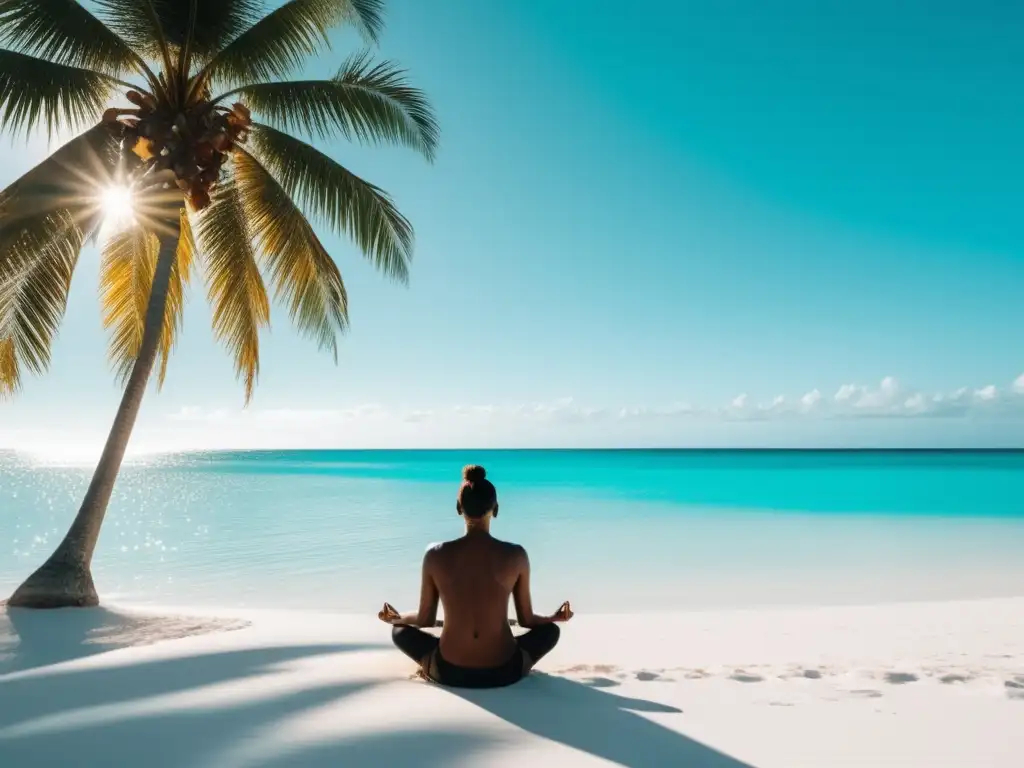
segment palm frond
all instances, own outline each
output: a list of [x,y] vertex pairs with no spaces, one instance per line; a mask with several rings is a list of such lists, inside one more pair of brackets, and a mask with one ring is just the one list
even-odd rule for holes
[[108,125],[101,123],[90,128],[65,144],[0,192],[0,220],[3,224],[1,231],[10,231],[20,220],[48,213],[57,208],[68,208],[75,212],[97,209],[100,189],[114,182],[119,153],[117,136]]
[[166,378],[168,362],[182,327],[187,288],[190,282],[194,263],[195,246],[188,213],[186,209],[181,210],[181,227],[175,260],[170,277],[165,318],[159,351],[158,387],[162,387]]
[[147,308],[152,286],[159,249],[159,238],[143,227],[137,225],[114,234],[103,246],[100,274],[100,295],[103,328],[111,333],[108,356],[120,383],[125,383],[130,374],[142,343]]
[[348,311],[347,294],[340,272],[305,217],[282,187],[254,157],[242,151],[236,154],[234,174],[240,198],[257,250],[265,261],[276,298],[285,301],[297,330],[315,340],[321,350],[329,350],[337,361],[337,335],[348,328]]
[[[13,395],[20,389],[23,369],[36,374],[44,373],[50,362],[51,345],[65,312],[72,275],[82,246],[82,232],[68,213],[62,212],[48,218],[49,231],[22,232],[21,237],[0,255],[0,398]],[[10,271],[4,276],[4,264]]]
[[[160,41],[165,40],[174,50],[180,50],[188,37],[191,23],[192,0],[95,0],[103,16],[114,30],[145,56],[156,59],[162,56]],[[190,50],[197,60],[205,61],[252,25],[259,17],[263,4],[257,0],[202,0],[196,4],[196,16]]]
[[288,131],[296,130],[325,139],[337,133],[350,140],[372,143],[393,143],[407,146],[421,152],[429,161],[435,157],[439,139],[439,127],[433,110],[424,94],[408,84],[404,71],[389,61],[374,63],[363,53],[348,60],[333,79],[318,81],[268,82],[240,87],[221,96],[218,100],[237,94],[254,111],[259,113],[276,126]]
[[385,26],[385,5],[384,0],[335,0],[335,4],[339,9],[340,17],[339,21],[353,26],[368,43],[374,44],[378,43]]
[[[103,245],[100,273],[100,296],[103,328],[111,333],[107,354],[118,379],[123,385],[130,375],[142,344],[148,306],[160,250],[159,236],[144,226],[137,224],[115,234]],[[181,329],[186,287],[190,279],[193,259],[193,242],[187,214],[184,208],[181,213],[182,228],[170,277],[167,302],[158,355],[158,388],[162,387],[165,380],[169,358]]]
[[77,217],[66,208],[56,208],[22,220],[16,227],[4,227],[0,232],[0,291],[4,291],[21,281],[25,275],[37,268],[37,263],[50,257],[52,248],[60,248],[60,243],[70,237],[69,232],[74,232],[74,236],[84,242],[96,223],[96,217],[85,218]]
[[383,0],[290,0],[265,16],[216,54],[205,70],[208,75],[231,85],[258,82],[286,76],[303,64],[306,59],[328,45],[328,31],[342,23],[353,23],[369,41],[375,42],[383,28]]
[[28,133],[44,123],[50,137],[58,127],[76,127],[99,118],[117,82],[112,77],[91,70],[54,63],[10,50],[0,50],[0,129],[16,133],[22,130]]
[[209,298],[213,309],[212,321],[215,338],[225,345],[234,358],[236,373],[244,383],[246,404],[250,402],[259,372],[259,330],[269,325],[269,300],[258,266],[237,185],[229,177],[217,187],[211,205],[197,217],[198,244],[202,253]]
[[[162,61],[167,79],[173,75],[171,53],[166,36],[156,9],[156,4],[160,0],[94,0],[105,22],[136,51],[145,58]],[[165,88],[170,83],[165,79],[162,84]]]
[[[83,239],[97,227],[101,212],[98,202],[98,187],[111,178],[116,162],[116,140],[105,125],[97,125],[62,146],[49,157],[0,192],[0,290],[11,281],[20,280],[22,273],[35,269],[35,261],[46,260],[50,247],[56,247],[68,236],[55,222],[69,221]],[[26,250],[25,243],[30,243],[34,246]],[[49,245],[52,238],[58,245]]]
[[76,0],[0,0],[0,46],[43,58],[61,64],[119,75],[135,67],[139,59],[126,42]]
[[414,242],[412,225],[398,210],[387,193],[356,175],[308,144],[268,126],[253,124],[248,145],[257,159],[267,168],[289,197],[295,200],[303,209],[341,234],[349,236],[378,269],[390,277],[403,282],[407,280]]

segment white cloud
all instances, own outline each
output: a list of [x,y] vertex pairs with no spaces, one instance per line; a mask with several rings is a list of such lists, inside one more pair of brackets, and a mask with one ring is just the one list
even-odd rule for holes
[[864,388],[853,384],[844,384],[839,388],[834,397],[835,402],[847,402],[852,400],[859,396]]
[[891,376],[886,376],[880,383],[877,389],[871,389],[864,387],[855,387],[860,396],[855,400],[854,405],[857,409],[876,410],[885,409],[895,405],[900,394],[900,387],[896,379]]
[[782,394],[753,407],[748,393],[739,394],[724,407],[694,405],[681,401],[665,405],[589,406],[569,397],[546,402],[499,404],[467,404],[401,407],[370,404],[338,408],[326,407],[233,410],[188,406],[163,417],[169,439],[220,446],[229,435],[233,446],[275,445],[291,447],[281,441],[292,440],[295,444],[392,445],[420,444],[425,440],[455,446],[472,444],[483,435],[499,444],[529,441],[532,434],[607,435],[618,429],[638,431],[673,429],[683,435],[703,424],[798,420],[811,421],[913,418],[965,419],[1006,418],[1024,419],[1024,391],[1019,381],[1002,391],[994,385],[940,392],[906,390],[890,375],[873,387],[852,383],[842,385],[831,399],[825,398],[817,387],[794,399]]
[[822,395],[819,389],[815,389],[805,394],[801,399],[801,403],[805,409],[812,409],[819,404],[822,399]]
[[921,393],[916,393],[905,400],[904,407],[908,412],[919,413],[925,410],[928,404],[925,396]]
[[[841,409],[853,408],[857,411],[874,415],[881,411],[898,411],[906,407],[910,401],[915,409],[922,409],[913,392],[905,393],[896,378],[892,376],[886,376],[880,382],[876,388],[854,383],[849,383],[841,385],[833,397],[833,402]],[[803,402],[808,407],[817,403],[820,397],[813,397],[815,392],[807,394]]]
[[998,392],[994,385],[988,385],[975,391],[975,397],[983,401],[991,401],[996,399]]
[[1013,390],[1018,393],[1024,394],[1024,374],[1021,374],[1013,383]]
[[[237,408],[191,405],[169,412],[156,407],[144,413],[132,445],[133,451],[233,448],[366,448],[413,447],[460,448],[486,445],[509,447],[566,446],[735,445],[792,439],[793,443],[846,444],[854,434],[874,445],[919,433],[927,445],[936,433],[993,434],[1024,436],[1024,381],[979,385],[939,391],[902,386],[892,376],[870,387],[852,381],[824,396],[821,388],[809,388],[799,395],[747,391],[721,404],[713,392],[702,402],[683,399],[643,403],[590,403],[569,397],[537,402],[475,403],[414,402],[361,404],[303,400],[299,407]],[[61,446],[66,453],[75,439],[98,453],[109,426],[104,419],[77,422],[69,439],[67,423],[19,425],[0,419],[0,447]],[[900,427],[875,427],[876,422],[897,419],[908,420]],[[912,421],[940,420],[942,425],[908,424]]]
[[780,394],[773,398],[769,403],[759,405],[758,410],[762,417],[771,417],[778,416],[787,410],[788,403],[786,397]]
[[[620,408],[615,413],[617,419],[624,420],[631,420],[654,419],[693,415],[698,411],[687,403],[677,403],[664,407],[655,407],[637,406]],[[604,409],[595,409],[594,415],[603,413]]]

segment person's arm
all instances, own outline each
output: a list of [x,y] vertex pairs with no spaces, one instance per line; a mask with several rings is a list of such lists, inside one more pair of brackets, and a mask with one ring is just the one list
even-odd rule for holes
[[557,616],[543,616],[535,614],[533,610],[530,586],[530,561],[525,549],[520,548],[519,559],[520,563],[519,574],[513,589],[513,597],[517,619],[519,626],[528,629],[542,625],[552,623],[558,620]]
[[439,599],[439,594],[433,574],[434,549],[429,549],[424,557],[422,570],[420,603],[417,611],[404,614],[391,623],[419,627],[434,627],[436,622]]

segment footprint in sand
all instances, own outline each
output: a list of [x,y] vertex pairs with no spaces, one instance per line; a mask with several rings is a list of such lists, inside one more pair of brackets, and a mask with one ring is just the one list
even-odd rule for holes
[[970,675],[950,673],[942,676],[938,680],[943,684],[949,685],[953,684],[966,683],[972,679]]
[[590,674],[605,675],[612,674],[618,671],[618,667],[613,665],[601,664],[591,665],[581,664],[557,670],[559,674]]
[[1024,676],[1015,676],[1014,678],[1004,681],[1004,684],[1008,698],[1016,700],[1024,700]]
[[850,694],[859,698],[879,698],[884,695],[880,691],[869,689],[859,689],[849,691]]
[[750,674],[741,670],[730,675],[729,679],[743,683],[758,683],[763,681],[764,677],[754,674]]
[[666,678],[663,678],[660,673],[649,671],[640,671],[635,674],[635,678],[639,681],[670,681]]
[[815,669],[804,669],[802,672],[802,676],[807,679],[812,679],[816,680],[821,679],[822,675],[820,671]]
[[915,674],[903,672],[889,672],[885,674],[884,678],[887,683],[895,685],[900,685],[915,682],[919,679]]

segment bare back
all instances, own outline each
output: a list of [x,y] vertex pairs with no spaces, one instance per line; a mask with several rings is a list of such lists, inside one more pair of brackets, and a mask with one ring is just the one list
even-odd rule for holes
[[441,655],[450,663],[467,667],[491,667],[503,664],[518,650],[508,622],[509,599],[527,563],[525,552],[520,546],[501,541],[485,534],[467,536],[436,546],[428,559],[427,570],[438,591],[445,618],[440,643]]

